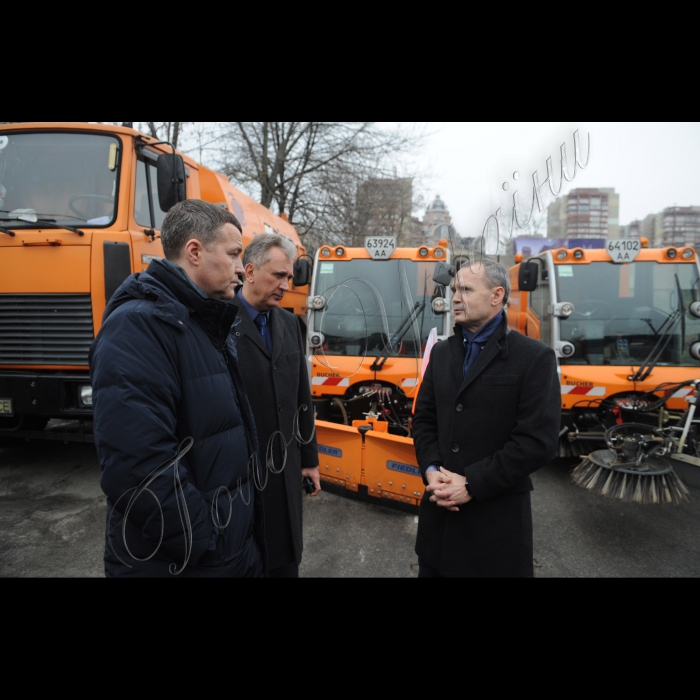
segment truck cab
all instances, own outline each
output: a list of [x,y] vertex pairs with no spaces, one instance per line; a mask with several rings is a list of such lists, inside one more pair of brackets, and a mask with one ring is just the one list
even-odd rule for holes
[[[39,432],[50,419],[89,422],[93,411],[87,357],[108,300],[128,275],[145,270],[153,259],[164,257],[159,235],[164,217],[172,204],[186,198],[202,199],[231,210],[242,224],[244,245],[260,232],[277,231],[290,238],[303,256],[305,251],[293,226],[232,186],[227,179],[164,143],[130,128],[81,122],[63,123],[17,123],[0,125],[0,437],[52,437],[56,439],[91,439],[87,430],[78,434]],[[306,285],[291,289],[286,305],[301,318],[306,313]]]
[[[676,383],[697,378],[700,362],[699,274],[696,251],[691,247],[651,249],[638,239],[608,240],[604,249],[561,248],[544,252],[510,268],[512,291],[507,313],[509,326],[552,347],[557,354],[562,394],[562,455],[585,453],[593,440],[602,440],[604,430],[621,419],[628,402],[665,383]],[[666,403],[669,409],[684,410],[684,397],[692,390],[683,388]]]

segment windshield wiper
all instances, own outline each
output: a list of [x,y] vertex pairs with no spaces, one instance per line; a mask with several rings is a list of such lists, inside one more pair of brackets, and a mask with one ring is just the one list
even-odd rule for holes
[[[421,312],[425,308],[426,304],[425,300],[420,302],[416,302],[414,307],[409,313],[399,327],[392,341],[392,344],[400,341],[405,336],[417,314]],[[382,370],[385,362],[389,354],[389,350],[385,345],[384,350],[381,354],[370,367],[371,370],[376,372]]]
[[0,232],[4,233],[12,237],[16,236],[15,235],[15,232],[4,228],[0,228]]
[[[674,334],[678,325],[682,322],[682,329],[683,337],[685,334],[685,307],[682,299],[682,295],[680,285],[677,274],[675,275],[678,292],[678,305],[675,311],[667,318],[659,329],[659,338],[646,359],[634,375],[630,378],[632,382],[644,381],[650,374],[658,363],[663,353]],[[666,327],[665,331],[662,330]]]
[[[81,236],[85,235],[82,230],[66,225],[61,225],[49,220],[37,218],[35,222],[17,217],[1,217],[0,221],[17,221],[26,224],[30,224],[34,228],[46,227],[56,229],[64,229],[76,233]],[[35,224],[42,224],[40,226]]]

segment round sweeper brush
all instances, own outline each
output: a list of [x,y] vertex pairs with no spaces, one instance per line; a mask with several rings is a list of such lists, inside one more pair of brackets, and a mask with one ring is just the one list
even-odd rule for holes
[[645,425],[629,423],[616,426],[606,432],[606,442],[610,448],[592,452],[574,469],[571,476],[576,484],[606,497],[643,504],[661,504],[666,503],[679,504],[688,499],[689,491],[674,471],[670,463],[657,454],[668,448],[667,438],[658,430]]
[[613,451],[604,449],[592,453],[572,471],[572,478],[576,484],[606,497],[643,504],[673,503],[678,504],[688,499],[689,491],[666,460],[653,456],[644,461],[642,469],[636,467],[635,463],[617,463],[617,455]]

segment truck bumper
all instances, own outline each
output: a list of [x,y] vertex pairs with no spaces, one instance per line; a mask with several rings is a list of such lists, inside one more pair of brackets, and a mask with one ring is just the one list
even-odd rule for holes
[[64,373],[58,372],[50,374],[21,371],[0,371],[0,406],[3,410],[0,414],[0,431],[10,431],[21,429],[27,418],[37,418],[89,419],[92,415],[92,407],[81,401],[81,387],[90,385],[89,372]]

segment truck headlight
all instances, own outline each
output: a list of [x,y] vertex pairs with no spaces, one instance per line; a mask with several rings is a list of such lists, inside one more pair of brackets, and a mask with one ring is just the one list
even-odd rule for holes
[[313,348],[318,348],[323,346],[325,342],[325,338],[323,333],[317,332],[313,332],[309,337],[309,346]]
[[313,310],[318,311],[322,310],[326,306],[326,301],[324,297],[320,295],[318,295],[309,299],[308,303],[308,307]]
[[556,352],[558,356],[565,358],[569,358],[575,354],[575,346],[571,343],[567,341],[561,341],[556,344]]
[[81,385],[79,389],[79,398],[81,406],[87,407],[91,407],[93,404],[93,400],[92,389],[91,385]]
[[436,297],[432,302],[432,308],[435,313],[444,313],[448,309],[449,305],[446,299],[442,297]]
[[553,315],[560,318],[567,318],[574,312],[575,308],[573,304],[569,302],[561,302],[553,305],[552,310]]

